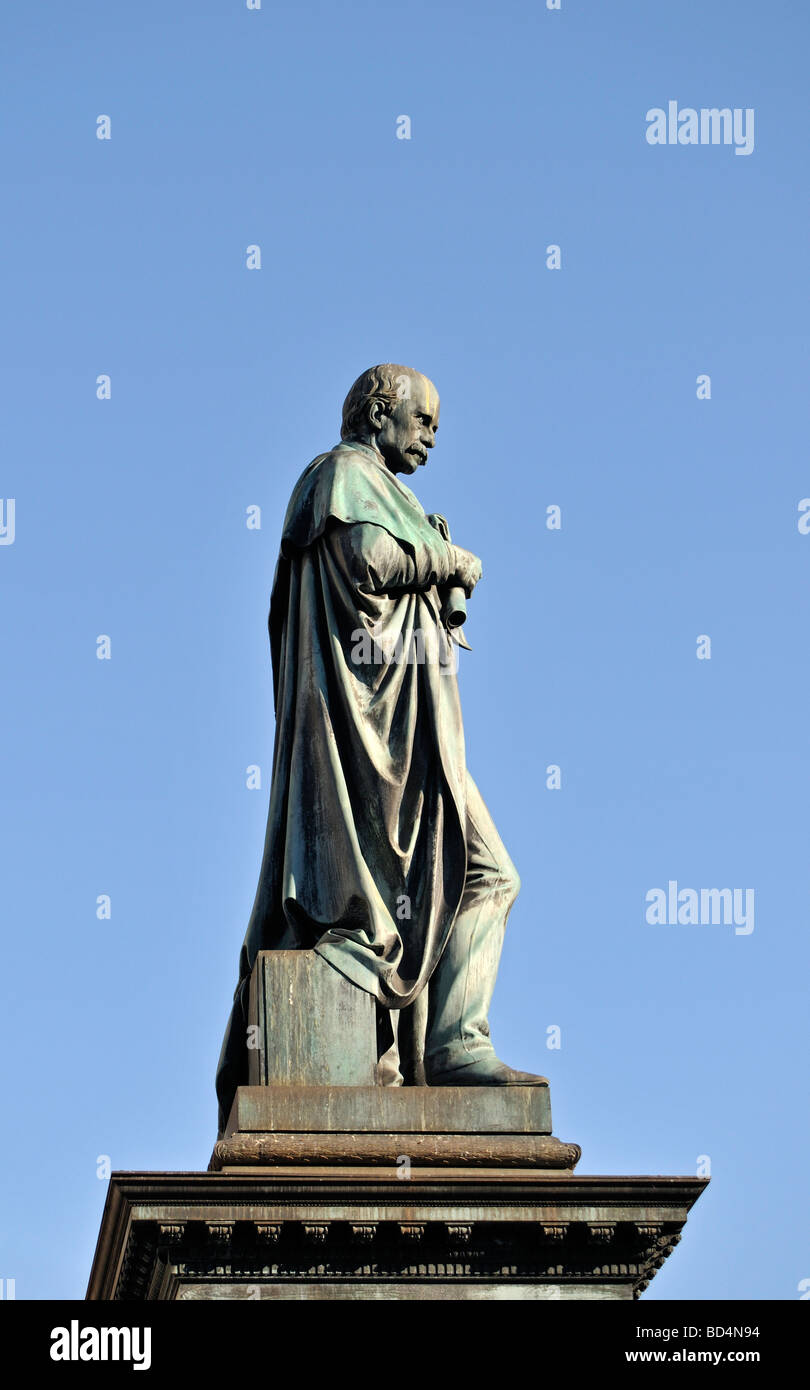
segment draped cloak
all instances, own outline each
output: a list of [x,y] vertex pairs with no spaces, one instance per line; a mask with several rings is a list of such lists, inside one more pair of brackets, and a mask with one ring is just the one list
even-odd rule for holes
[[389,1009],[404,1009],[418,998],[438,962],[462,897],[466,871],[466,764],[454,645],[441,623],[441,587],[453,576],[453,551],[413,495],[371,447],[351,441],[313,460],[297,483],[287,511],[271,599],[269,623],[275,695],[276,730],[267,832],[257,893],[240,956],[239,982],[217,1072],[221,1130],[237,1085],[247,1082],[247,985],[259,950],[313,948],[333,967]]

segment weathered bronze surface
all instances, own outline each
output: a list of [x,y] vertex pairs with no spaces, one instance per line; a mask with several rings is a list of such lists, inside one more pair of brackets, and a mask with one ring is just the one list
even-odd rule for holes
[[344,402],[341,442],[311,463],[294,488],[283,529],[269,617],[275,692],[276,736],[266,842],[255,903],[242,950],[234,1006],[222,1048],[217,1083],[222,1134],[237,1086],[248,1083],[249,980],[259,951],[313,949],[326,964],[377,1002],[377,1084],[448,1086],[538,1085],[545,1079],[513,1070],[495,1056],[487,1020],[508,914],[519,890],[519,877],[467,768],[456,668],[466,604],[482,574],[478,557],[453,543],[446,518],[427,514],[399,475],[415,474],[433,448],[439,421],[439,396],[432,382],[413,369],[387,364],[363,373]]
[[256,959],[249,990],[248,1078],[250,1086],[326,1086],[351,1088],[375,1086],[377,1078],[377,1036],[375,1000],[366,992],[351,986],[314,951],[261,951]]
[[[226,1129],[226,1135],[276,1132],[360,1134],[369,1132],[390,1135],[435,1133],[549,1136],[552,1131],[549,1087],[450,1088],[354,1086],[262,1085],[239,1087]],[[401,1141],[393,1162],[404,1149]]]

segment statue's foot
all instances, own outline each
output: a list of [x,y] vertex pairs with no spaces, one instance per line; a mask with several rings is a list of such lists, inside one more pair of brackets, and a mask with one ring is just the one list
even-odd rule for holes
[[514,1069],[499,1060],[493,1052],[492,1057],[485,1057],[452,1070],[433,1073],[427,1065],[426,1070],[428,1086],[535,1086],[548,1085],[548,1079],[542,1076]]

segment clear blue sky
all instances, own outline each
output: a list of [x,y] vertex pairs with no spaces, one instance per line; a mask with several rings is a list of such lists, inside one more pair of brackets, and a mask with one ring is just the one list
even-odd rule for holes
[[[242,0],[42,0],[2,11],[2,493],[16,500],[16,540],[0,549],[3,649],[0,857],[3,915],[2,1066],[6,1116],[0,1277],[17,1279],[17,1298],[83,1297],[106,1191],[98,1155],[118,1169],[205,1169],[215,1135],[214,1072],[261,857],[274,726],[266,616],[281,522],[292,484],[310,459],[336,442],[343,394],[365,366],[390,359],[428,372],[443,396],[438,446],[416,484],[426,508],[448,515],[455,539],[482,556],[485,576],[471,603],[461,680],[469,763],[522,876],[490,1021],[505,1060],[550,1075],[556,1134],[583,1145],[582,1173],[692,1173],[708,1154],[713,1180],[647,1298],[793,1298],[810,1269],[807,1235],[808,599],[809,535],[799,534],[797,504],[810,493],[807,435],[807,58],[810,12],[796,0],[563,0],[560,13],[532,3],[264,3],[252,13]],[[755,109],[755,151],[745,158],[728,146],[649,146],[645,112],[668,104]],[[755,928],[647,924],[645,894],[673,879],[682,887],[755,888]],[[246,790],[245,769],[259,763],[264,787]],[[245,508],[262,506],[262,530],[246,529]],[[261,245],[262,270],[245,269],[248,245]],[[548,505],[562,507],[562,530],[545,529]],[[697,400],[696,377],[710,374],[712,400]],[[545,268],[550,243],[562,247],[562,270]],[[561,790],[544,787],[549,764],[562,767]],[[98,635],[111,636],[112,660],[96,659]],[[111,895],[111,920],[96,919],[98,895]],[[107,373],[112,399],[96,399],[96,377]],[[711,660],[696,659],[699,635],[711,636]],[[561,1050],[546,1049],[548,1026],[561,1027]],[[395,138],[401,114],[412,118],[412,139]],[[111,117],[111,140],[95,137],[100,114]]]

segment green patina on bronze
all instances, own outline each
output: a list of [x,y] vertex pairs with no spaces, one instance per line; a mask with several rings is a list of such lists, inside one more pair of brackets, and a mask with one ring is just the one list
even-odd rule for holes
[[452,543],[446,518],[426,515],[414,493],[398,478],[425,464],[439,425],[439,396],[431,381],[409,368],[385,364],[362,374],[345,399],[341,443],[311,462],[294,489],[284,525],[269,618],[275,693],[276,735],[266,842],[257,895],[240,957],[239,980],[216,1079],[222,1132],[237,1085],[247,1083],[248,984],[259,951],[314,949],[326,963],[378,1001],[379,1084],[479,1085],[539,1084],[544,1080],[501,1064],[490,1042],[487,1018],[508,914],[520,881],[467,767],[455,658],[466,603],[482,573],[477,557]]

